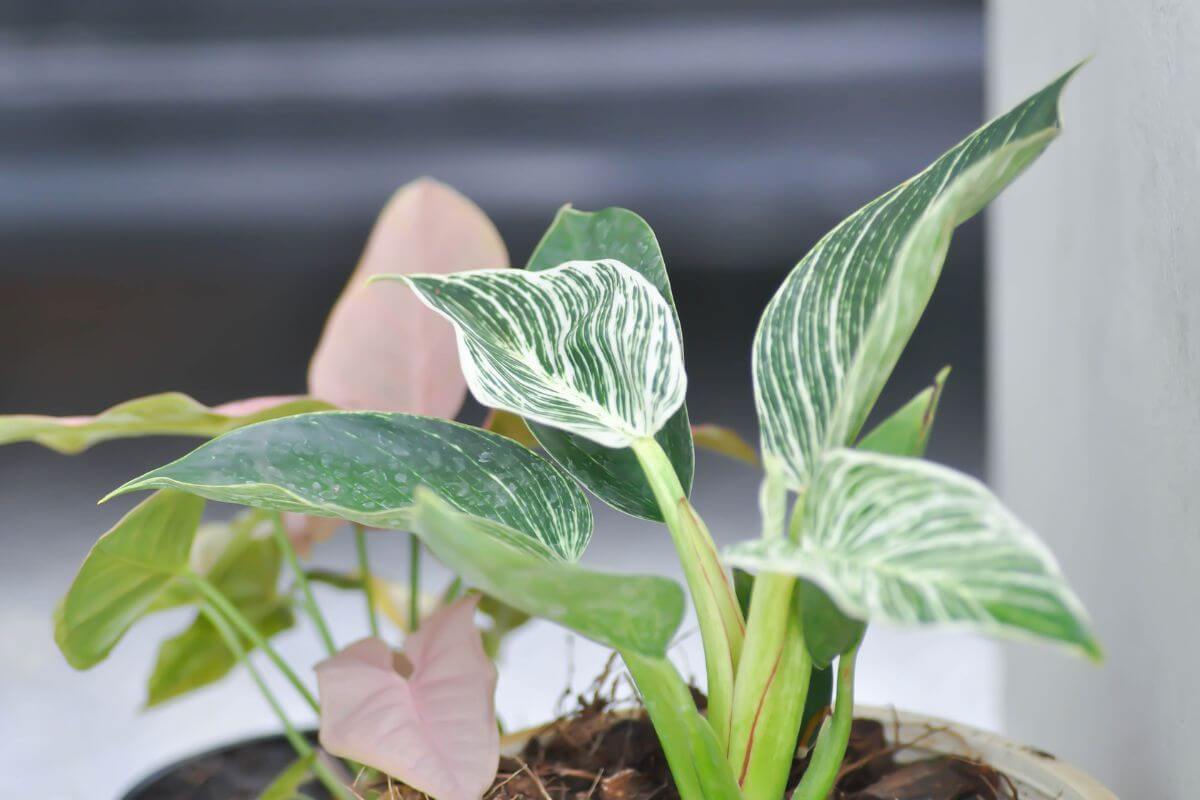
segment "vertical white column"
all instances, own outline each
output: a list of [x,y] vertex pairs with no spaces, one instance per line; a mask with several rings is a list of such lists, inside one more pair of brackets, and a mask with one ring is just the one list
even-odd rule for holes
[[1010,105],[1080,58],[1094,56],[1066,93],[1064,134],[1042,161],[1000,199],[989,220],[990,474],[1003,498],[1049,540],[1094,617],[1109,660],[1100,668],[1034,647],[1006,647],[1005,722],[1010,734],[1081,764],[1126,798],[1186,798],[1200,794],[1200,3],[1195,0],[992,0],[988,10],[988,97],[993,113]]

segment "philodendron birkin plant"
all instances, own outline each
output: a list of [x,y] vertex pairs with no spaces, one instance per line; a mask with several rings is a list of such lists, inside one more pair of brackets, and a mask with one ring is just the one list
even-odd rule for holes
[[[524,442],[433,415],[338,410],[296,414],[240,427],[118,488],[113,495],[156,489],[101,539],[66,597],[58,618],[58,640],[70,662],[84,667],[100,659],[134,620],[151,609],[195,601],[205,622],[240,659],[251,645],[261,649],[319,712],[323,748],[355,769],[382,773],[440,800],[475,800],[494,781],[500,747],[492,697],[496,674],[473,623],[477,602],[556,622],[620,653],[653,724],[684,800],[776,800],[784,796],[802,730],[832,673],[837,688],[792,798],[816,800],[829,796],[847,747],[853,708],[855,660],[867,623],[942,627],[1056,643],[1095,659],[1100,653],[1084,611],[1043,544],[978,481],[922,459],[944,377],[864,434],[865,423],[934,289],[955,227],[977,212],[1041,153],[1058,133],[1057,101],[1069,73],[970,136],[919,174],[852,214],[805,255],[765,308],[754,344],[752,373],[762,442],[761,535],[720,553],[690,499],[693,441],[685,404],[687,383],[679,325],[663,260],[649,226],[630,211],[560,212],[525,268],[377,275],[363,292],[391,291],[391,303],[414,297],[452,324],[465,382],[482,405],[525,420],[533,438]],[[262,583],[235,580],[261,540],[251,533],[208,564],[198,563],[194,546],[205,500],[248,506],[240,524],[251,529],[291,513],[413,533],[458,579],[399,652],[377,634],[348,645],[315,667],[320,700],[274,650],[236,593]],[[667,656],[685,612],[685,591],[666,577],[597,572],[578,564],[593,533],[586,488],[619,511],[663,523],[675,546],[701,634],[707,680],[704,710]],[[300,754],[337,798],[357,793],[284,722]],[[321,614],[310,592],[304,605],[315,620]],[[429,370],[454,369],[431,359]]]

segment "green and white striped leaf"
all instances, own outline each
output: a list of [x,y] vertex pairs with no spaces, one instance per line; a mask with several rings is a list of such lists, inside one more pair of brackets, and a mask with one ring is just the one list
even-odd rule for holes
[[855,439],[924,309],[938,277],[954,227],[974,215],[1045,149],[1059,131],[1058,100],[1070,72],[1007,113],[984,126],[914,177],[863,207],[823,238],[799,263],[767,306],[756,336],[753,357],[755,392],[764,450],[782,460],[792,489],[804,489],[822,452],[849,444]]
[[[570,261],[616,259],[639,273],[655,286],[674,312],[674,301],[662,252],[656,237],[647,222],[634,212],[620,208],[609,208],[594,212],[583,212],[564,205],[557,214],[527,263],[528,272],[541,272]],[[585,437],[534,422],[530,427],[548,454],[605,502],[622,512],[657,521],[662,521],[661,512],[635,454],[629,448],[614,449],[603,446]],[[694,469],[693,442],[686,405],[682,405],[654,436],[670,459],[685,493],[690,492]]]
[[805,498],[801,538],[797,541],[787,537],[743,543],[726,553],[728,562],[746,569],[792,574],[816,583],[851,619],[907,626],[938,625],[1000,635],[1055,640],[1097,659],[1101,652],[1090,631],[1087,616],[1046,547],[980,483],[956,471],[915,459],[844,449],[827,452]]
[[0,445],[29,441],[67,455],[77,454],[96,444],[110,440],[155,435],[170,435],[212,437],[255,422],[331,408],[329,404],[311,397],[261,397],[209,407],[180,392],[169,392],[131,399],[93,416],[58,417],[39,415],[0,415]]
[[406,281],[426,304],[455,324],[467,384],[480,402],[586,438],[606,447],[619,448],[657,433],[683,403],[686,386],[681,344],[672,309],[654,286],[637,272],[614,260],[570,262],[542,272],[489,270],[449,275],[387,276]]
[[211,441],[182,458],[121,486],[113,495],[151,488],[179,489],[208,499],[252,507],[338,518],[386,529],[410,529],[415,490],[423,485],[460,510],[499,523],[515,533],[514,544],[529,551],[575,561],[587,546],[592,530],[592,512],[580,488],[551,463],[506,437],[437,418],[370,412],[326,412],[286,418],[243,428]]
[[662,657],[679,627],[684,611],[683,592],[675,582],[661,577],[604,573],[586,569],[551,553],[512,546],[520,535],[499,523],[459,512],[432,492],[422,488],[417,491],[413,530],[440,561],[466,582],[520,611],[556,622],[602,644],[624,651],[630,651],[653,657]]

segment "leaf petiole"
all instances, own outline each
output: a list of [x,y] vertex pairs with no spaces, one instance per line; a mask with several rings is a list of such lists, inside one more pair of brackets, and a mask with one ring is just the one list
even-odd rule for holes
[[201,607],[211,622],[214,614],[218,614],[226,630],[231,623],[242,636],[267,655],[284,676],[315,712],[319,713],[319,705],[315,697],[286,662],[253,625],[211,582],[196,573],[188,572],[183,575],[199,590],[205,600]]
[[367,547],[365,526],[357,523],[353,525],[361,586],[365,598],[370,634],[374,637],[379,637],[379,627]]
[[853,689],[855,665],[858,648],[854,647],[839,658],[835,699],[832,715],[822,726],[807,767],[798,786],[792,796],[792,800],[823,800],[829,796],[837,777],[849,740],[853,715],[854,695]]
[[324,763],[317,757],[313,748],[304,737],[300,734],[287,716],[278,700],[272,693],[261,675],[250,661],[237,636],[221,612],[216,609],[214,604],[207,602],[201,605],[201,613],[206,616],[239,662],[245,666],[261,693],[276,715],[284,729],[284,735],[301,758],[311,760],[311,768],[329,792],[340,800],[354,800],[354,796]]
[[287,559],[303,595],[303,602],[307,612],[317,629],[327,652],[331,656],[338,652],[333,638],[317,604],[305,571],[300,562],[294,547],[286,532],[281,511],[272,514],[273,520],[272,528],[277,544]]
[[412,633],[418,630],[420,623],[421,544],[419,538],[414,534],[409,534],[409,587],[408,632]]
[[688,500],[669,458],[655,439],[647,437],[633,441],[632,446],[657,501],[679,557],[698,618],[706,664],[709,720],[722,749],[728,746],[732,713],[734,681],[743,644],[745,624],[731,580],[721,563],[708,530]]

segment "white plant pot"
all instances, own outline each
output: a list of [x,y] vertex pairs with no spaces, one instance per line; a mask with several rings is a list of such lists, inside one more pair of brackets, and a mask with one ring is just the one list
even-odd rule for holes
[[918,714],[881,707],[858,706],[855,716],[876,719],[884,725],[889,741],[921,741],[910,753],[928,754],[941,753],[982,760],[1004,773],[1017,785],[1021,800],[1117,800],[1116,795],[1084,773],[1046,753],[1018,743],[999,735],[968,726]]

